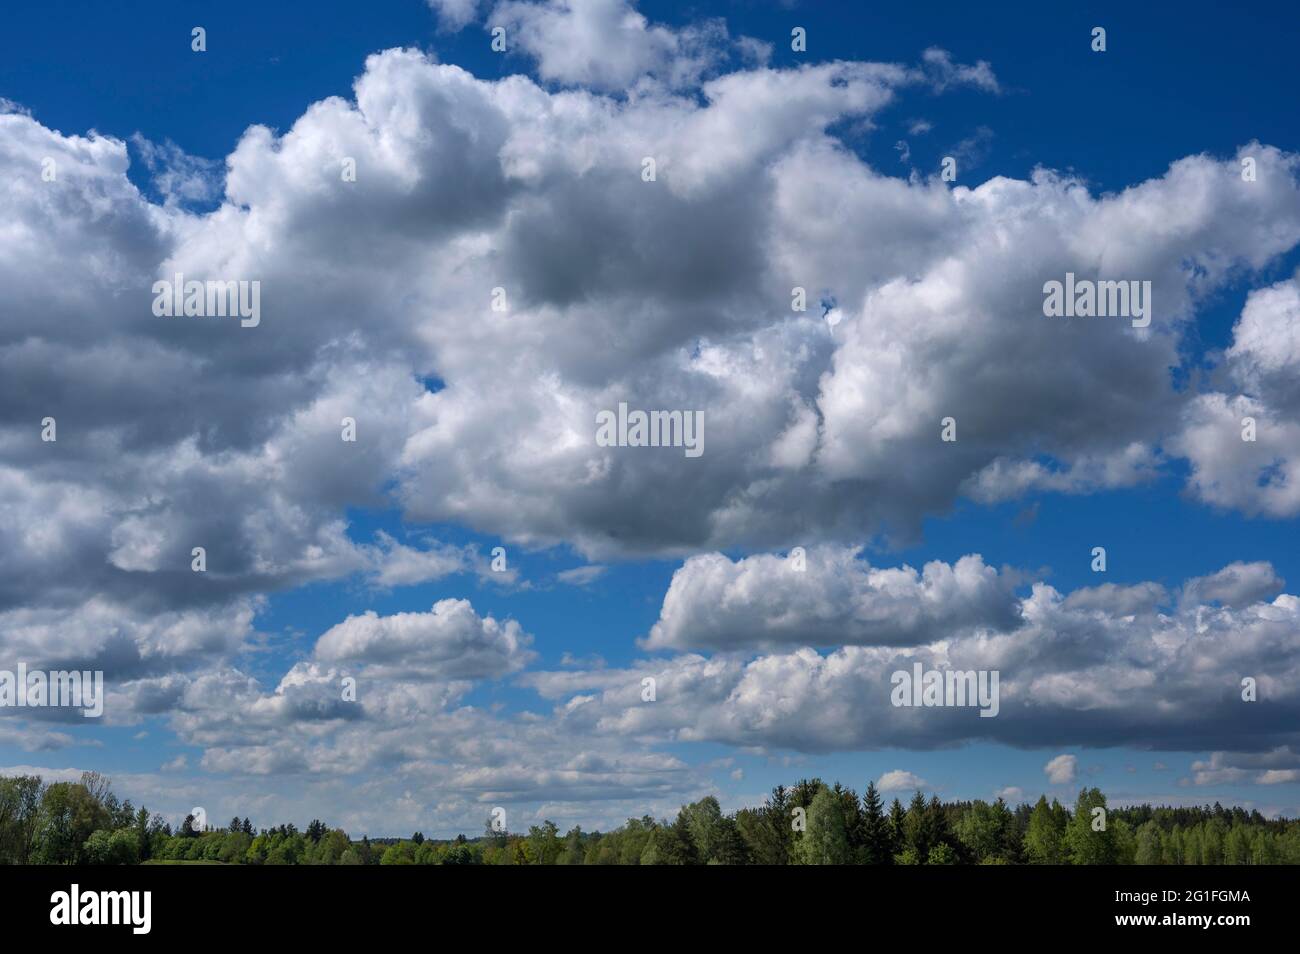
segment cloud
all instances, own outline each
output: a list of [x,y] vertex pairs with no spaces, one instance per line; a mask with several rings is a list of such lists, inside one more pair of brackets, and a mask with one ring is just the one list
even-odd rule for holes
[[1190,580],[1183,587],[1183,598],[1198,602],[1215,602],[1227,607],[1242,607],[1275,597],[1286,583],[1275,573],[1273,566],[1264,560],[1250,563],[1236,562],[1211,575]]
[[[1066,595],[1041,582],[1020,599],[1015,626],[978,628],[963,634],[944,630],[915,645],[844,645],[825,653],[806,646],[755,650],[767,634],[760,632],[745,650],[644,659],[622,669],[525,673],[517,679],[552,701],[572,730],[807,752],[942,748],[985,740],[1027,748],[1122,745],[1159,750],[1239,749],[1244,737],[1261,749],[1299,744],[1291,714],[1300,710],[1300,600],[1289,594],[1237,607],[1172,602],[1167,590],[1155,584],[1084,589]],[[983,719],[971,707],[903,708],[891,704],[891,674],[920,664],[926,669],[999,672],[999,715]],[[1256,677],[1268,711],[1240,699],[1240,678]],[[643,678],[655,678],[658,702],[646,705],[639,696]],[[569,709],[564,702],[580,694],[584,703]]]
[[[251,126],[228,159],[223,205],[203,214],[148,203],[126,179],[127,147],[107,137],[64,137],[17,113],[4,113],[0,163],[17,185],[0,202],[34,239],[8,250],[0,269],[0,303],[13,318],[0,336],[0,476],[17,518],[2,531],[0,600],[37,599],[72,580],[124,598],[196,599],[184,573],[194,544],[209,550],[208,594],[257,593],[365,571],[368,553],[348,539],[344,507],[398,504],[411,521],[453,523],[525,545],[571,544],[592,558],[836,542],[878,533],[902,540],[965,494],[986,502],[1037,491],[1088,492],[1146,481],[1162,467],[1161,441],[1172,433],[1195,464],[1193,481],[1209,499],[1288,512],[1287,425],[1276,420],[1245,453],[1270,454],[1271,490],[1233,470],[1212,476],[1197,420],[1229,398],[1174,392],[1168,378],[1186,318],[1230,274],[1264,265],[1300,240],[1294,156],[1253,145],[1260,181],[1243,184],[1233,162],[1193,156],[1120,194],[1093,198],[1080,183],[1048,172],[952,189],[880,175],[826,132],[844,119],[870,119],[916,81],[913,70],[893,64],[836,63],[724,73],[703,82],[698,100],[660,93],[618,100],[578,90],[552,94],[519,75],[491,83],[408,50],[369,57],[353,99],[316,102],[282,135]],[[1160,316],[1147,335],[1120,324],[1055,322],[1041,317],[1042,279],[1118,260],[1154,281]],[[594,445],[595,412],[631,398],[646,406],[702,408],[709,436],[704,458]],[[258,329],[150,314],[151,282],[176,274],[262,281],[266,314]],[[838,301],[839,325],[788,310],[794,284]],[[1235,360],[1250,381],[1274,382],[1270,364],[1244,334]],[[48,154],[63,172],[54,184],[27,175]],[[959,409],[956,445],[938,440],[940,418]],[[58,445],[38,440],[45,415],[60,420]],[[644,155],[660,157],[659,182],[640,180]],[[508,288],[509,314],[490,311],[491,289]],[[343,416],[359,421],[355,445],[337,439]],[[357,160],[357,182],[342,181],[343,158]],[[989,367],[1017,368],[1006,375],[971,377]],[[996,248],[974,237],[1005,235]]]
[[[632,86],[640,77],[651,76],[674,87],[692,85],[722,57],[729,40],[724,22],[716,19],[676,30],[660,25],[653,25],[626,0],[549,0],[545,2],[507,2],[496,5],[491,16],[492,26],[506,29],[507,50],[517,47],[535,59],[539,76],[544,80],[602,90],[618,90]],[[751,54],[755,52],[752,40],[744,46]]]
[[877,789],[883,793],[909,791],[928,788],[928,784],[925,780],[910,772],[896,769],[884,773],[877,782]]
[[527,648],[532,640],[513,619],[501,624],[492,617],[479,617],[467,600],[440,599],[428,613],[401,613],[382,617],[372,611],[350,617],[326,631],[317,642],[316,655],[326,663],[357,665],[382,672],[397,669],[407,673],[425,672],[443,679],[475,679],[497,677],[521,669],[533,655]]
[[426,0],[430,8],[437,13],[440,28],[454,32],[459,31],[476,19],[480,5],[480,0]]
[[1050,784],[1073,784],[1077,774],[1077,757],[1070,754],[1062,754],[1052,759],[1045,765],[1043,770],[1047,776]]
[[1232,507],[1246,513],[1286,518],[1300,514],[1300,459],[1295,450],[1300,444],[1300,427],[1294,419],[1300,407],[1300,287],[1294,280],[1252,291],[1233,330],[1233,343],[1225,353],[1220,385],[1226,388],[1197,395],[1183,410],[1182,430],[1170,441],[1170,450],[1189,459],[1192,470],[1188,485],[1199,498],[1218,507]]
[[608,567],[601,565],[586,565],[558,572],[556,577],[560,582],[577,586],[587,586],[606,573]]
[[718,552],[690,558],[675,572],[657,621],[645,642],[646,649],[726,649],[787,645],[913,645],[964,634],[979,628],[1010,628],[1017,622],[1017,604],[1010,581],[973,554],[951,565],[934,560],[919,572],[911,567],[874,568],[859,558],[860,548],[814,547],[804,557],[757,555],[733,561]]
[[1200,760],[1192,762],[1192,783],[1201,786],[1248,782],[1260,785],[1286,784],[1300,781],[1300,753],[1290,746],[1280,746],[1270,751],[1260,752],[1233,752],[1217,751],[1212,753],[1208,761]]
[[[509,0],[494,7],[490,25],[506,30],[507,51],[518,48],[536,61],[538,75],[546,81],[599,90],[624,90],[646,77],[672,88],[692,86],[731,53],[732,42],[723,19],[711,19],[676,29],[651,23],[626,0],[548,0],[544,3],[519,3]],[[749,61],[765,62],[772,48],[752,38],[741,38],[735,45]]]
[[219,199],[222,192],[222,167],[220,162],[189,155],[169,139],[156,144],[137,132],[131,139],[151,176],[154,185],[169,206],[186,203],[203,204]]
[[922,58],[925,70],[936,90],[941,91],[952,85],[970,85],[991,93],[1000,92],[1000,86],[990,64],[985,61],[980,61],[973,66],[959,64],[954,62],[949,52],[940,48],[933,47],[924,51]]

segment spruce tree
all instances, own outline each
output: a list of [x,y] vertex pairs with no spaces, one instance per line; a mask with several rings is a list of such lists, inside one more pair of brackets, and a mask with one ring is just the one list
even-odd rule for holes
[[869,782],[863,797],[861,862],[867,864],[892,864],[892,841],[889,822],[884,813],[881,799],[873,781]]

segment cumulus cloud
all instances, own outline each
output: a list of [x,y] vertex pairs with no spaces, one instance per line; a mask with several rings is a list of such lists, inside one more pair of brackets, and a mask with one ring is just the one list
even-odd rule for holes
[[505,28],[508,50],[512,41],[536,60],[538,75],[545,80],[597,89],[623,89],[644,76],[655,76],[676,87],[692,84],[722,55],[719,48],[729,40],[724,22],[716,20],[678,30],[652,24],[626,0],[548,0],[544,2],[515,2],[509,0],[496,5],[491,17],[492,26]]
[[443,679],[496,677],[522,668],[532,655],[527,648],[532,640],[513,619],[501,623],[491,617],[480,617],[467,600],[441,600],[427,613],[401,613],[383,617],[371,611],[359,616],[351,616],[322,634],[315,650],[321,660],[331,663],[351,663],[383,672],[397,670],[409,673],[424,671]]
[[1264,561],[1250,563],[1236,562],[1211,575],[1190,580],[1183,587],[1183,598],[1198,602],[1215,602],[1228,607],[1241,607],[1275,597],[1286,583],[1276,574],[1271,563]]
[[923,779],[913,773],[902,770],[891,770],[883,774],[877,782],[877,789],[883,793],[908,791],[927,788],[929,784]]
[[1295,419],[1300,405],[1300,283],[1293,280],[1252,291],[1233,330],[1233,342],[1224,355],[1221,384],[1225,389],[1199,394],[1184,408],[1182,430],[1169,442],[1172,451],[1188,458],[1193,470],[1188,482],[1196,495],[1210,504],[1273,517],[1293,517],[1300,513],[1300,426]]
[[937,560],[927,563],[920,572],[910,567],[874,568],[860,557],[860,548],[815,547],[805,553],[785,557],[761,554],[734,561],[719,553],[691,557],[674,575],[658,620],[644,644],[650,649],[729,649],[780,645],[819,646],[848,644],[897,645],[926,643],[949,636],[959,636],[980,628],[1011,628],[1017,620],[1017,603],[1009,579],[984,563],[978,555],[967,556],[950,565]]
[[1195,785],[1200,786],[1252,781],[1259,786],[1300,782],[1300,753],[1289,746],[1281,746],[1270,751],[1250,753],[1215,751],[1208,761],[1199,760],[1192,763],[1192,780]]
[[437,13],[440,27],[453,32],[464,28],[476,18],[480,4],[480,0],[426,0],[429,6]]
[[[151,205],[126,181],[127,148],[108,138],[63,137],[19,113],[6,113],[0,158],[17,185],[3,197],[5,215],[32,233],[0,266],[7,324],[0,340],[0,468],[21,527],[39,513],[45,529],[6,536],[13,599],[71,577],[134,592],[145,577],[185,565],[195,540],[207,547],[228,593],[261,591],[365,570],[367,555],[348,540],[342,507],[397,502],[412,520],[453,522],[530,545],[569,542],[588,554],[684,553],[717,547],[783,545],[883,531],[905,536],[965,493],[985,502],[1038,489],[1078,492],[1133,484],[1155,472],[1160,438],[1176,428],[1210,496],[1231,504],[1239,471],[1209,481],[1194,418],[1223,397],[1175,393],[1168,380],[1183,322],[1235,266],[1261,267],[1300,239],[1294,156],[1252,147],[1263,173],[1248,189],[1231,163],[1194,156],[1119,195],[1092,197],[1079,182],[1050,173],[953,189],[883,176],[835,143],[830,126],[884,110],[913,74],[898,65],[839,63],[725,74],[705,82],[700,101],[661,93],[620,101],[581,91],[549,93],[522,76],[488,83],[407,50],[370,57],[351,100],[317,102],[283,136],[252,126],[227,160],[225,202],[210,214]],[[1091,262],[1152,276],[1160,312],[1147,334],[1117,323],[1054,322],[1041,316],[1041,281]],[[703,408],[709,440],[704,457],[594,445],[595,412],[629,399],[645,406]],[[175,274],[262,281],[266,313],[259,328],[150,315],[151,282]],[[839,325],[788,311],[793,284],[839,301]],[[1285,513],[1292,487],[1272,459],[1273,490],[1242,486],[1241,501],[1272,493]],[[1278,423],[1245,451],[1286,457],[1287,424]],[[32,179],[46,153],[64,169],[57,184]],[[42,444],[37,423],[48,414],[60,420],[60,443]],[[959,442],[938,441],[940,418],[957,414]],[[661,158],[659,182],[640,180],[644,155]],[[342,417],[359,421],[355,446],[337,440]],[[506,288],[510,313],[491,312],[491,290]],[[357,182],[341,181],[343,159],[357,161]],[[1248,364],[1262,382],[1272,364]]]
[[[886,748],[937,749],[967,742],[992,741],[1023,747],[1126,745],[1157,750],[1240,749],[1243,738],[1262,748],[1296,744],[1290,713],[1300,712],[1300,599],[1285,593],[1247,605],[1187,604],[1155,584],[1079,590],[1067,596],[1040,582],[1020,601],[1015,626],[939,634],[918,645],[846,645],[823,654],[808,646],[761,653],[735,652],[642,660],[629,669],[524,673],[519,680],[553,701],[566,721],[583,730],[813,752]],[[919,663],[926,669],[999,672],[1000,709],[996,718],[982,718],[971,707],[907,708],[891,704],[891,674]],[[1240,681],[1246,674],[1256,678],[1269,711],[1240,701]],[[655,678],[659,705],[641,704],[641,679]],[[583,704],[566,709],[565,700],[582,696]]]
[[1073,784],[1077,774],[1077,757],[1071,754],[1062,754],[1052,759],[1045,765],[1043,770],[1051,784]]

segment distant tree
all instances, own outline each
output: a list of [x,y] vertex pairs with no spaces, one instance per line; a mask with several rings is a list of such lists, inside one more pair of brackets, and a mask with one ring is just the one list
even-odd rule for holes
[[[43,790],[39,812],[40,816],[33,860],[45,864],[76,864],[83,861],[83,847],[94,831],[110,824],[108,815],[94,793],[82,783],[59,782],[50,784]],[[98,786],[101,778],[93,773],[87,773]]]
[[1105,811],[1106,799],[1096,787],[1082,789],[1076,802],[1075,812],[1066,829],[1065,844],[1070,863],[1077,865],[1107,865],[1116,863],[1117,855],[1112,821],[1105,818],[1105,828],[1101,828],[1101,822],[1094,822],[1093,810],[1099,808]]
[[927,804],[921,791],[917,790],[909,805],[903,826],[904,834],[904,850],[910,849],[915,859],[911,864],[924,864],[928,857],[929,850],[934,841],[934,834],[932,830],[932,821]]
[[761,809],[737,812],[736,820],[739,831],[755,864],[768,865],[784,865],[788,863],[792,834],[791,802],[788,790],[783,785],[777,785]]
[[926,864],[931,865],[952,865],[957,864],[958,860],[957,854],[947,842],[939,842],[932,847],[927,858]]
[[28,864],[35,848],[37,834],[41,823],[41,809],[44,787],[39,776],[24,775],[12,777],[0,777],[0,864]]
[[1064,840],[1067,821],[1064,810],[1056,801],[1049,807],[1046,796],[1040,796],[1031,815],[1024,839],[1024,847],[1027,860],[1032,864],[1063,864],[1067,861]]
[[797,863],[812,865],[831,865],[846,864],[851,861],[851,852],[845,823],[843,801],[832,789],[822,788],[813,799],[807,815],[807,829],[793,852]]
[[722,829],[722,814],[717,798],[711,795],[684,807],[683,812],[689,837],[694,849],[695,858],[700,863],[709,863],[718,859]]
[[1009,836],[1014,819],[1000,798],[993,806],[981,800],[976,800],[962,815],[955,828],[955,834],[971,860],[978,863],[995,860],[1008,860]]
[[846,837],[849,848],[851,863],[856,863],[864,842],[863,819],[861,804],[856,792],[851,788],[836,782],[831,788],[834,795],[840,799]]
[[949,824],[947,812],[937,796],[932,795],[926,810],[930,846],[933,848],[941,844],[945,845],[956,854],[957,848],[957,840]]
[[1136,844],[1134,863],[1140,865],[1154,865],[1163,863],[1161,833],[1159,828],[1155,821],[1147,821],[1137,828],[1135,839]]
[[527,837],[528,847],[528,858],[532,864],[551,865],[555,864],[563,848],[563,844],[560,840],[558,834],[558,827],[553,821],[546,820],[539,826],[531,826]]
[[[580,826],[575,826],[565,835],[563,849],[557,863],[565,865],[582,865],[585,857],[585,848],[583,832]],[[638,852],[637,859],[626,863],[638,864],[640,856]]]
[[748,846],[741,834],[736,819],[730,816],[724,816],[720,821],[714,849],[714,854],[709,863],[725,865],[747,865],[752,861]]
[[890,864],[892,860],[891,836],[889,822],[884,813],[882,801],[874,783],[870,781],[863,796],[861,864]]
[[889,833],[891,858],[903,852],[906,847],[906,811],[898,797],[892,800],[888,821],[888,829]]
[[684,809],[674,823],[659,825],[653,830],[640,859],[641,865],[686,865],[698,863],[694,847],[691,839]]
[[335,829],[326,832],[307,855],[307,863],[321,865],[333,865],[340,864],[343,856],[350,848],[351,844],[347,834],[340,829]]
[[146,807],[142,806],[136,813],[132,826],[137,842],[137,853],[141,860],[148,860],[152,854],[152,842],[150,828],[150,815]]

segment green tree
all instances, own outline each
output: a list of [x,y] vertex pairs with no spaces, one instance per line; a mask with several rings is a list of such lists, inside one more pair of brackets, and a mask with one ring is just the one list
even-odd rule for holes
[[725,816],[720,819],[713,855],[709,862],[711,864],[734,865],[746,865],[752,862],[747,845],[740,832],[736,818]]
[[1135,848],[1134,863],[1138,865],[1156,865],[1162,863],[1162,847],[1160,830],[1154,821],[1147,821],[1138,827],[1135,837]]
[[722,830],[722,814],[718,800],[710,795],[683,808],[687,829],[699,863],[707,863],[718,860]]
[[1003,828],[1005,821],[991,805],[981,800],[976,800],[962,815],[955,827],[956,836],[973,861],[979,862],[1000,857],[1003,846]]
[[[565,835],[564,846],[557,863],[563,865],[579,865],[584,863],[585,847],[583,833],[580,826],[576,826]],[[636,860],[624,863],[639,863],[639,851]],[[644,850],[644,843],[640,848]]]
[[754,863],[762,865],[784,865],[788,863],[792,836],[791,802],[788,789],[778,784],[760,809],[737,812],[736,822]]
[[557,824],[545,819],[540,826],[531,826],[528,833],[529,854],[533,864],[550,865],[555,864],[564,846],[559,838]]
[[958,863],[958,858],[957,854],[947,842],[938,842],[930,851],[926,864],[931,865],[954,865]]
[[401,841],[389,846],[384,852],[380,864],[385,866],[394,865],[415,865],[413,842]]
[[[109,816],[98,796],[82,783],[59,782],[49,785],[43,792],[38,826],[36,860],[45,864],[75,864],[83,861],[83,847],[95,830],[107,827],[110,821]],[[98,782],[101,777],[95,775],[92,781]]]
[[847,864],[852,860],[844,815],[843,799],[831,789],[822,788],[813,799],[807,814],[807,829],[797,844],[794,852],[796,863],[811,865],[834,865]]
[[[1074,815],[1066,828],[1065,839],[1066,850],[1071,863],[1077,865],[1105,865],[1117,863],[1117,854],[1113,827],[1105,814],[1106,800],[1100,790],[1094,787],[1082,789],[1077,799]],[[1100,809],[1102,814],[1094,815],[1094,809]]]
[[0,864],[27,864],[32,856],[40,823],[40,810],[43,797],[43,785],[39,776],[24,775],[12,777],[0,777]]
[[870,781],[863,796],[862,827],[862,848],[860,854],[860,862],[866,864],[891,864],[893,854],[891,841],[890,824],[884,813],[882,801],[874,783]]
[[903,825],[903,850],[910,849],[917,860],[913,863],[925,864],[932,839],[926,802],[921,791],[917,790],[909,805]]
[[1040,797],[1031,814],[1024,838],[1024,847],[1027,860],[1032,864],[1062,864],[1066,862],[1064,841],[1067,822],[1065,811],[1056,800],[1049,806],[1045,795]]
[[906,849],[906,812],[899,798],[892,799],[888,822],[888,829],[889,833],[891,858],[896,857]]

